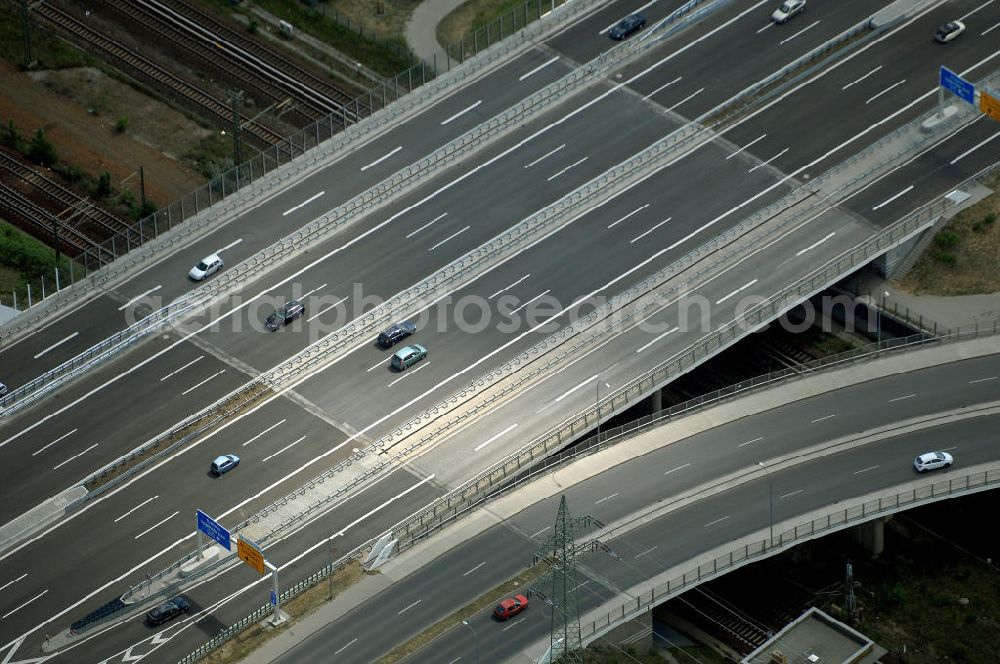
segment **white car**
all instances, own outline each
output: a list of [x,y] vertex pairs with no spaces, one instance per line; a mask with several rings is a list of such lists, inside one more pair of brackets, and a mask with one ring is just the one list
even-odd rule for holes
[[6,385],[2,383],[0,383],[0,397],[4,396],[8,391],[8,389]]
[[956,38],[965,31],[966,27],[964,23],[956,20],[948,22],[939,27],[935,34],[935,40],[940,43],[946,43],[951,41]]
[[215,253],[206,257],[190,270],[188,276],[195,281],[200,281],[213,274],[223,267],[223,259]]
[[949,468],[953,463],[953,457],[949,453],[937,451],[925,453],[918,456],[914,459],[913,465],[916,472],[921,473],[942,468]]
[[784,23],[797,14],[804,11],[806,4],[806,0],[785,0],[780,7],[773,12],[771,16],[772,21],[780,24]]

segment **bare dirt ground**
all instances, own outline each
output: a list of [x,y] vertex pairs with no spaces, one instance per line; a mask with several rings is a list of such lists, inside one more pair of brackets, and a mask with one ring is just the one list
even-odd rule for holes
[[[95,177],[103,171],[111,173],[116,189],[128,177],[127,187],[135,190],[139,165],[145,167],[147,196],[161,206],[173,201],[203,183],[205,179],[178,160],[210,132],[176,111],[93,68],[77,68],[26,73],[0,59],[0,122],[13,121],[23,137],[29,138],[40,127],[55,147],[61,160],[78,166]],[[122,116],[128,116],[128,128],[123,134],[115,131],[115,122]]]

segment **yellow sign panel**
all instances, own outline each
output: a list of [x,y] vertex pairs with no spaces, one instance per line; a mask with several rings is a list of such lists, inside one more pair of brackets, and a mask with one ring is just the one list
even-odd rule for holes
[[1000,121],[1000,100],[990,95],[984,91],[980,91],[980,108],[983,113],[995,120]]
[[265,569],[264,556],[254,543],[241,537],[237,542],[237,554],[239,558],[262,575],[265,573]]

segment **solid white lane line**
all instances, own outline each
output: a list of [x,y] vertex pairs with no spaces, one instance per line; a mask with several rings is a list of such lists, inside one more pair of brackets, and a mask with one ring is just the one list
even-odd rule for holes
[[992,26],[981,33],[981,36],[984,36],[990,32],[998,28],[1000,28],[1000,21]]
[[387,387],[391,387],[402,380],[408,376],[413,375],[417,373],[431,363],[428,361],[424,361],[418,368],[411,370],[407,371],[403,371],[401,376],[387,385]]
[[53,467],[53,470],[56,470],[62,466],[79,457],[100,445],[98,443],[89,447],[75,455],[73,455],[57,465]]
[[263,458],[261,461],[263,463],[287,450],[301,442],[306,439],[307,436],[303,435],[298,439],[288,445],[269,455]]
[[512,288],[522,282],[530,276],[529,272],[514,282],[490,295],[487,299],[489,300],[506,291]]
[[119,522],[119,521],[128,516],[148,503],[160,497],[157,495],[147,499],[126,512],[114,520],[115,523]]
[[243,446],[247,446],[282,424],[286,422],[286,418],[282,418],[281,420],[259,433],[255,436],[242,444]]
[[161,382],[165,380],[196,363],[206,356],[202,355],[184,365],[168,374],[164,376],[160,380]]
[[301,203],[283,212],[282,216],[286,216],[295,211],[305,206],[324,195],[326,191],[320,191],[320,192],[312,196]]
[[510,315],[512,316],[520,311],[529,305],[536,300],[544,296],[549,293],[551,289],[546,289],[546,290],[532,298],[523,304],[519,307],[512,311]]
[[509,426],[500,432],[496,434],[474,448],[474,451],[477,452],[511,431],[516,428],[517,428],[518,424],[516,423]]
[[831,414],[815,419],[812,420],[811,423],[816,423],[832,418],[836,417],[836,414]]
[[559,60],[559,56],[554,56],[554,57],[524,74],[519,77],[519,82],[524,80],[534,74]]
[[620,493],[616,492],[594,502],[595,505],[618,496],[619,494]]
[[660,227],[670,221],[673,217],[669,217],[655,225],[648,230],[632,239],[630,242],[630,245],[634,243],[653,232]]
[[667,108],[665,112],[669,112],[673,111],[678,107],[693,98],[705,90],[701,87],[700,89],[686,97],[680,101],[671,106]]
[[485,560],[474,567],[463,573],[463,576],[467,576],[472,573],[474,572],[486,564]]
[[716,302],[716,306],[720,304],[743,291],[748,288],[757,283],[758,279],[754,277],[754,279],[733,291],[720,299]]
[[302,296],[297,299],[302,299],[326,287],[329,284],[325,283],[302,294]]
[[27,605],[45,595],[50,589],[47,589],[3,615],[0,619],[5,619]]
[[344,302],[349,298],[345,297],[338,301],[319,311],[312,316],[307,318],[305,322],[310,322],[314,319],[333,308],[338,306]]
[[134,539],[138,539],[142,536],[146,534],[157,527],[168,521],[179,514],[179,510],[157,523],[136,535]]
[[564,168],[548,178],[547,177],[547,181],[551,181],[561,175],[567,171],[584,162],[589,158],[585,157],[576,162]]
[[243,239],[238,237],[236,240],[225,246],[215,251],[215,253],[220,253],[227,250],[232,248],[241,243]]
[[970,381],[969,380],[969,384],[973,384],[983,382],[991,381],[996,380],[1000,377],[996,376],[992,376],[990,377],[983,378]]
[[664,475],[668,475],[677,471],[681,470],[690,466],[692,464],[688,463],[687,463],[672,469],[665,472]]
[[736,150],[726,157],[726,161],[727,160],[739,154],[756,143],[765,138],[768,135],[765,133],[741,147]]
[[566,397],[589,384],[591,384],[597,379],[599,374],[595,374],[585,380],[574,387],[565,392],[560,396],[555,399],[556,403],[560,401]]
[[441,214],[426,224],[418,228],[405,236],[408,239],[429,227],[435,223],[439,220],[445,217],[448,213],[446,212]]
[[44,355],[55,348],[79,335],[79,332],[74,332],[61,340],[51,345],[35,355],[33,359],[37,359]]
[[914,397],[917,394],[910,394],[903,396],[894,398],[889,400],[889,404],[890,403],[907,399]]
[[881,69],[882,69],[882,65],[879,65],[867,73],[847,84],[842,87],[842,91],[866,79]]
[[854,472],[855,475],[863,473],[879,468],[879,465],[874,465]]
[[794,39],[805,32],[811,29],[821,22],[818,20],[813,23],[805,28],[780,41],[779,46]]
[[529,168],[537,164],[548,157],[565,148],[566,144],[562,144],[544,155],[524,166],[525,169]]
[[379,361],[379,362],[368,369],[367,368],[366,373],[369,372],[373,371],[373,370],[382,366],[385,366],[386,362],[386,360],[384,359]]
[[181,393],[181,397],[185,395],[223,373],[225,373],[225,369],[223,369],[213,374],[190,388]]
[[334,652],[335,655],[338,654],[353,644],[359,639],[355,638],[342,647]]
[[961,17],[957,20],[964,21],[970,16],[976,13],[994,2],[994,0],[987,0],[987,1],[970,11],[966,14]]
[[482,100],[478,100],[469,106],[453,115],[440,123],[442,126],[448,124],[459,117],[468,112],[474,109],[479,106],[482,102]]
[[785,148],[785,149],[771,157],[771,158],[756,165],[752,167],[748,170],[748,173],[751,173],[756,170],[763,167],[768,165],[772,162],[780,157],[784,154],[789,151],[790,148]]
[[646,344],[637,349],[636,352],[640,353],[646,350],[665,337],[679,330],[679,328],[675,326],[659,335]]
[[948,163],[953,165],[973,152],[1000,136],[1000,130],[998,132],[977,144],[968,150],[959,155]]
[[[353,527],[397,500],[401,499],[424,484],[434,479],[435,474],[431,474],[395,496],[387,500],[360,517],[356,519],[335,534],[335,536],[343,536],[345,532]],[[281,569],[285,568],[297,561],[300,558],[296,557],[284,564]]]
[[502,629],[503,633],[515,627],[523,622],[527,618],[521,618],[521,619],[516,621],[516,622],[510,624]]
[[26,572],[19,577],[8,582],[0,587],[0,591],[2,591],[11,585],[23,579],[27,576]]
[[756,34],[759,34],[772,27],[776,24],[772,21],[773,22],[769,22],[764,26],[756,31]]
[[530,536],[531,539],[533,539],[539,535],[547,531],[550,527],[551,526],[546,526],[546,527],[538,531]]
[[779,500],[787,498],[804,492],[803,488],[795,491],[779,496]]
[[462,229],[454,233],[448,237],[441,241],[431,247],[428,251],[432,251],[457,236],[463,233],[471,227],[467,226]]
[[406,611],[421,603],[422,599],[418,599],[411,604],[397,612],[397,616],[402,614]]
[[158,291],[162,286],[158,285],[137,296],[127,302],[118,308],[119,311],[123,311],[125,309],[136,302],[152,293]]
[[731,517],[727,515],[727,516],[717,519],[704,525],[703,527],[709,527],[716,524],[726,520],[730,518]]
[[828,240],[836,235],[836,232],[830,232],[829,234],[805,248],[798,251],[796,254],[797,257],[817,247]]
[[877,210],[891,203],[902,196],[914,189],[914,185],[911,185],[887,199],[881,203],[876,205],[872,209],[873,211]]
[[764,439],[764,438],[765,437],[761,436],[745,442],[738,444],[737,448],[741,447],[758,442]]
[[871,103],[871,102],[889,92],[896,87],[905,83],[907,79],[903,79],[889,86],[880,92],[869,98],[865,103],[867,105]]
[[374,166],[375,166],[389,158],[401,150],[403,146],[398,146],[385,155],[366,165],[360,168],[361,171],[364,171]]
[[608,230],[612,228],[618,224],[626,220],[635,214],[646,208],[651,204],[648,203],[643,205],[629,213],[607,226]]
[[46,449],[59,442],[70,435],[76,432],[78,429],[74,428],[74,429],[65,434],[61,436],[55,440],[49,443],[32,454],[32,456],[36,456],[42,452]]
[[650,553],[659,547],[656,545],[636,555],[634,558],[637,559]]
[[645,96],[644,95],[643,100],[647,100],[654,95],[666,88],[682,80],[684,76],[679,76],[671,81],[657,88]]

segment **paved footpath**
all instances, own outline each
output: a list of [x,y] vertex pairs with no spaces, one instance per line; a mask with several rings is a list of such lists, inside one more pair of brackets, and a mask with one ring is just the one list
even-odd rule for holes
[[438,43],[436,33],[437,26],[445,16],[464,3],[465,0],[424,0],[413,13],[406,29],[406,40],[411,49],[417,57],[427,63],[445,62],[444,48]]

